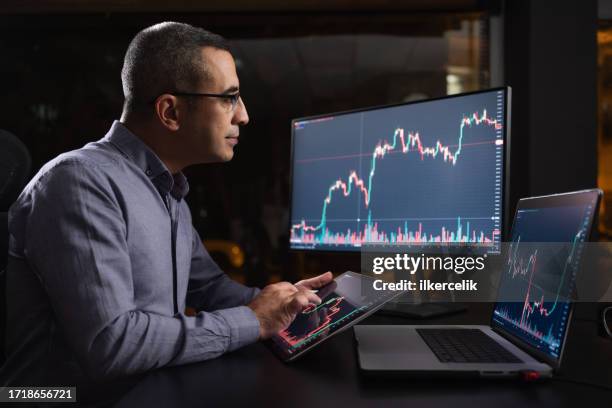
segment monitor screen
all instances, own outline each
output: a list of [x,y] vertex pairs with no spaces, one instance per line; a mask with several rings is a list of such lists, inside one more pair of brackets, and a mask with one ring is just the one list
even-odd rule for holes
[[499,253],[503,221],[505,148],[508,131],[509,88],[496,89],[404,104],[293,120],[292,125],[292,182],[290,240],[290,249],[336,251],[357,251],[365,244],[399,245],[419,250],[428,245],[455,244],[480,248],[486,253]]
[[492,326],[501,329],[553,360],[559,359],[562,349],[570,313],[572,293],[580,262],[583,243],[588,240],[598,201],[599,190],[520,200],[511,232],[510,243],[503,273],[501,277],[498,298],[505,300],[496,302],[492,319]]

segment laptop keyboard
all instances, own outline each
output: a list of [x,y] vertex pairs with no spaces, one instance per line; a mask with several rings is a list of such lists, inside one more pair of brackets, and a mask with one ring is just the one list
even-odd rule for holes
[[416,329],[418,333],[442,363],[521,363],[521,360],[508,351],[485,333],[478,329],[435,329]]

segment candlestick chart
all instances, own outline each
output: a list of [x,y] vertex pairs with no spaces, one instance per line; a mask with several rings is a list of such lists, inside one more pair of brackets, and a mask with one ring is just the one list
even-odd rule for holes
[[344,297],[333,292],[328,298],[324,299],[320,305],[316,306],[310,306],[296,316],[296,318],[290,327],[280,332],[278,336],[284,340],[291,348],[295,349],[303,346],[332,330],[346,321],[355,318],[368,308],[365,306],[355,306],[346,301]]
[[505,271],[501,278],[499,295],[500,301],[496,304],[493,320],[533,346],[555,358],[559,356],[567,325],[576,275],[579,267],[581,248],[586,239],[590,211],[588,207],[574,206],[576,207],[556,207],[525,211],[518,210],[514,225],[512,241],[509,247],[506,260]]
[[296,121],[293,125],[292,189],[290,247],[298,249],[339,250],[357,250],[365,244],[419,245],[450,243],[477,244],[486,247],[488,252],[498,251],[501,231],[501,207],[503,184],[505,97],[504,91],[492,91],[425,102]]
[[274,349],[285,357],[293,358],[297,356],[354,324],[379,308],[386,302],[399,294],[395,291],[377,290],[373,287],[374,278],[352,272],[346,272],[336,278],[329,284],[317,290],[317,295],[322,301],[318,304],[311,304],[301,310],[287,327],[272,336],[271,341]]

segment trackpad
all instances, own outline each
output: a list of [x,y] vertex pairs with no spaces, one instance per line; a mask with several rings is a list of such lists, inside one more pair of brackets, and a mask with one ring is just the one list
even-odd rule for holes
[[441,364],[433,353],[420,337],[414,328],[400,325],[389,326],[375,325],[359,325],[354,327],[356,337],[358,344],[358,353],[361,368],[365,370],[387,370],[431,368]]

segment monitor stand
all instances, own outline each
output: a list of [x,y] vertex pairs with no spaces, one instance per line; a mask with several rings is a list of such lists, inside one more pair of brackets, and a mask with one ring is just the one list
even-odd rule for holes
[[464,312],[468,309],[463,303],[439,302],[411,303],[400,302],[389,302],[376,312],[379,314],[405,317],[417,319],[425,319]]
[[[455,296],[451,291],[449,299],[439,299],[433,300],[427,291],[414,290],[416,291],[408,291],[400,295],[384,305],[377,313],[387,315],[399,316],[416,319],[425,319],[454,314],[468,310],[464,303],[454,302]],[[430,278],[435,271],[421,270],[418,274],[413,277],[414,280],[426,278]],[[454,281],[454,275],[450,275],[450,280]]]
[[384,305],[377,313],[387,315],[399,316],[417,319],[425,319],[448,315],[462,312],[468,309],[463,303],[456,303],[452,301],[432,301],[421,293],[406,292]]

